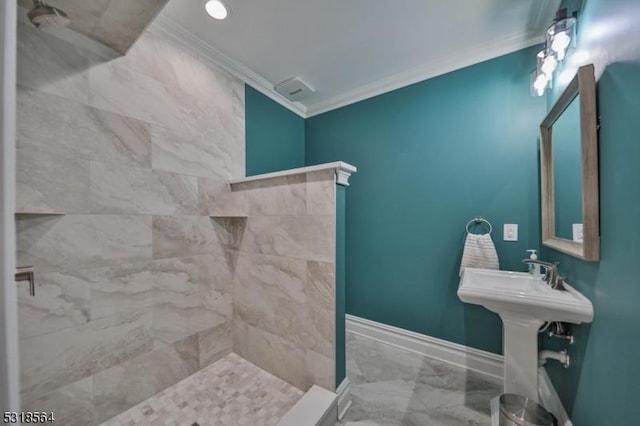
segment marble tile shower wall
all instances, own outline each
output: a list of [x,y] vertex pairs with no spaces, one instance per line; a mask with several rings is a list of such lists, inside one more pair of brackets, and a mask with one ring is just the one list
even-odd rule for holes
[[324,171],[232,185],[236,206],[248,213],[247,219],[225,219],[236,223],[237,230],[228,239],[231,247],[237,251],[233,302],[234,352],[302,390],[306,390],[313,384],[335,391],[335,305],[335,258],[336,232],[335,175],[333,170]]
[[225,182],[232,177],[244,176],[244,86],[241,81],[207,64],[155,28],[146,32],[126,56],[106,63],[82,50],[24,24],[18,24],[18,197],[17,232],[19,264],[32,264],[36,266],[37,296],[31,298],[20,285],[19,320],[23,410],[54,410],[59,424],[93,425],[115,415],[219,359],[232,351],[232,255],[225,242],[226,234],[208,215],[217,200],[227,199]]

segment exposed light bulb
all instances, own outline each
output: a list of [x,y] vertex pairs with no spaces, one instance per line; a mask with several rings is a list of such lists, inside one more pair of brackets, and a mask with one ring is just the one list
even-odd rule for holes
[[553,40],[551,45],[551,49],[555,52],[559,62],[564,59],[567,47],[570,45],[571,39],[566,30],[558,33],[553,36]]
[[534,88],[539,96],[542,96],[547,85],[549,80],[545,74],[539,74],[536,78],[533,84]]
[[223,20],[227,18],[229,13],[227,7],[222,1],[218,0],[209,0],[205,5],[205,9],[208,14],[213,18],[219,20]]
[[549,81],[552,77],[552,75],[557,66],[557,60],[551,55],[545,58],[541,66],[541,70],[546,76]]

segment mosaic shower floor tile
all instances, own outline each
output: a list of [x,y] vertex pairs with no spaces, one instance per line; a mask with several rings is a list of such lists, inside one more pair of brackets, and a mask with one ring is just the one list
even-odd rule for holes
[[157,394],[102,424],[102,426],[274,426],[278,421],[302,396],[303,392],[234,354],[230,354],[206,368]]

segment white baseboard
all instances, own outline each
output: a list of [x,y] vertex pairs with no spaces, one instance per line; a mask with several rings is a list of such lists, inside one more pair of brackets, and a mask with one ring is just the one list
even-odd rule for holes
[[503,356],[461,345],[403,329],[350,315],[347,315],[346,326],[348,331],[368,338],[434,359],[459,366],[499,379],[503,379]]
[[338,407],[338,420],[342,420],[342,419],[350,407],[352,403],[351,394],[351,384],[349,379],[345,378],[336,390],[338,397],[337,405]]
[[[430,358],[465,368],[495,378],[502,380],[504,360],[503,356],[457,344],[400,328],[387,325],[351,315],[346,315],[346,327],[347,331],[367,338]],[[573,426],[555,389],[545,369],[541,367],[539,371],[539,391],[541,404],[549,411],[555,415],[560,426]]]

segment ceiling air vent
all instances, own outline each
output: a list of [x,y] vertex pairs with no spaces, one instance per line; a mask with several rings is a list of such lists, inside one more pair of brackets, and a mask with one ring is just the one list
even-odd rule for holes
[[297,77],[292,77],[280,83],[275,86],[275,90],[289,100],[294,102],[299,101],[313,94],[314,90],[301,80]]

